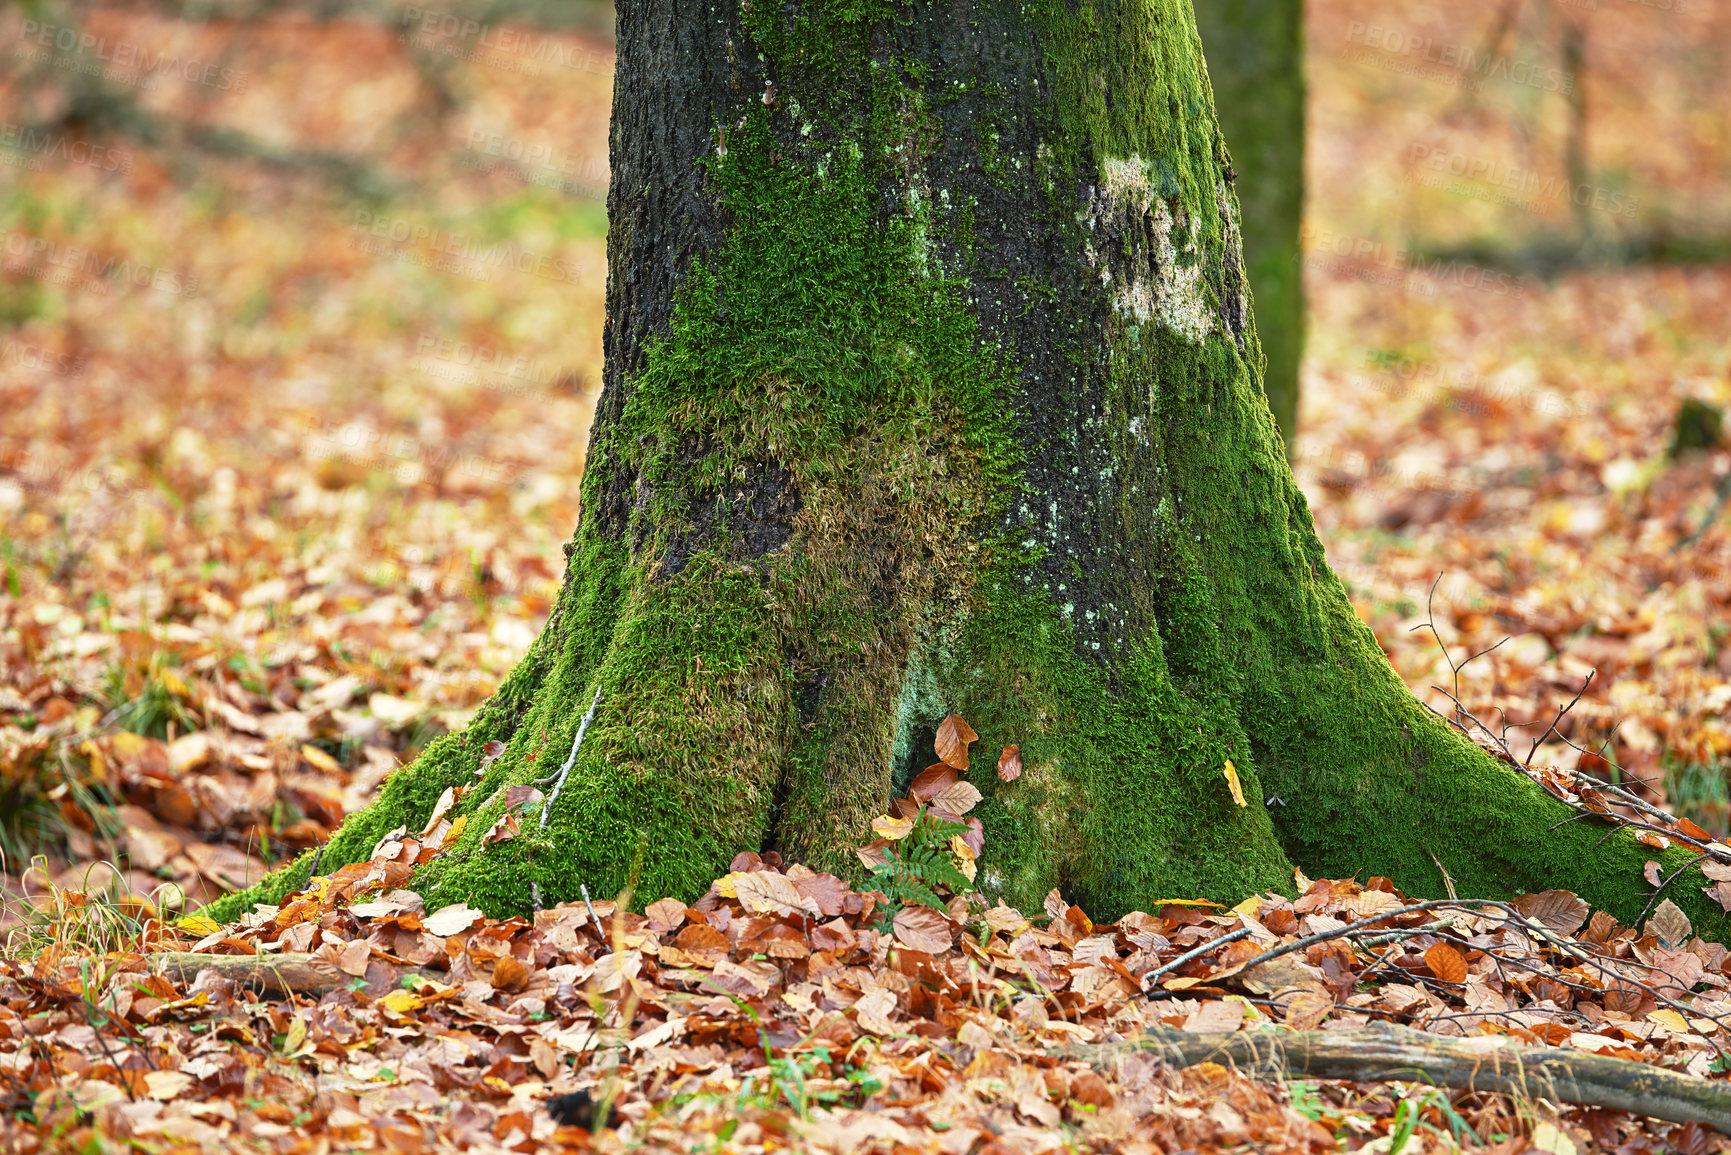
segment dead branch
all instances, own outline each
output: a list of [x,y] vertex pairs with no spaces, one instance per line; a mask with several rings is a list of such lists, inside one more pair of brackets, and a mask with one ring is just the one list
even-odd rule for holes
[[423,968],[393,968],[377,964],[378,974],[371,965],[367,977],[358,979],[327,960],[305,953],[238,955],[220,955],[186,952],[164,952],[149,956],[155,970],[191,984],[203,970],[215,970],[219,976],[261,995],[319,995],[360,981],[371,987],[392,985],[404,975],[412,974],[433,977],[433,973]]
[[1137,1050],[1152,1053],[1176,1068],[1211,1062],[1235,1067],[1254,1077],[1298,1076],[1357,1081],[1406,1081],[1470,1091],[1509,1094],[1619,1110],[1676,1123],[1701,1122],[1731,1133],[1731,1083],[1712,1082],[1640,1063],[1557,1048],[1520,1046],[1503,1036],[1454,1039],[1387,1024],[1359,1028],[1304,1032],[1258,1031],[1203,1034],[1164,1027],[1130,1040],[1065,1048],[1055,1053],[1105,1069]]

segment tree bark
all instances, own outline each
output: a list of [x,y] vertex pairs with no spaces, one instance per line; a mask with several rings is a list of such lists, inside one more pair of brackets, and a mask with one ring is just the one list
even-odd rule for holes
[[[605,374],[563,591],[538,641],[463,733],[436,741],[330,840],[323,869],[363,856],[391,828],[421,829],[446,787],[463,788],[464,834],[413,880],[431,905],[464,900],[495,914],[590,892],[695,899],[743,848],[852,874],[871,821],[928,761],[936,724],[954,710],[979,731],[970,781],[984,793],[980,888],[1032,910],[1054,886],[1103,919],[1172,896],[1241,897],[1293,885],[1292,871],[1389,876],[1414,895],[1441,895],[1440,861],[1466,895],[1566,886],[1628,918],[1642,908],[1644,860],[1687,861],[1578,822],[1528,780],[1451,732],[1407,693],[1328,568],[1256,376],[1261,359],[1240,257],[1239,210],[1187,0],[925,3],[629,0],[619,5]],[[514,786],[558,770],[597,688],[602,703],[544,831],[488,840]],[[216,908],[221,916],[305,882],[305,860]],[[1719,909],[1683,884],[1672,888],[1705,934],[1720,930]],[[990,770],[1007,744],[1020,744],[1024,773],[1003,783]],[[1248,804],[1237,805],[1222,770],[1235,762]]]
[[1218,116],[1236,174],[1245,264],[1251,286],[1257,330],[1265,360],[1262,385],[1277,424],[1289,446],[1296,433],[1305,317],[1300,236],[1304,201],[1305,98],[1302,0],[1198,0],[1195,11]]

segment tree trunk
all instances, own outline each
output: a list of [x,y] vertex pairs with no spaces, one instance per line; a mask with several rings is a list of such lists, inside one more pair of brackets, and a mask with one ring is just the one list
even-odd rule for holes
[[[633,0],[619,5],[605,375],[564,587],[541,637],[464,733],[436,741],[330,840],[322,869],[362,857],[393,827],[422,828],[446,788],[463,788],[464,834],[413,880],[432,906],[462,899],[497,914],[590,892],[694,900],[743,848],[852,874],[871,821],[931,758],[933,729],[953,710],[979,730],[970,780],[984,793],[980,888],[1032,910],[1054,885],[1099,918],[1180,895],[1235,900],[1293,883],[1292,864],[1326,875],[1385,875],[1419,896],[1444,890],[1433,853],[1464,893],[1491,895],[1566,885],[1628,918],[1641,908],[1646,847],[1578,821],[1534,785],[1451,732],[1407,693],[1329,570],[1255,374],[1261,358],[1245,292],[1236,203],[1187,0],[1058,0],[1033,4]],[[543,831],[532,806],[518,838],[487,840],[516,786],[558,769],[598,688],[601,705]],[[306,858],[216,912],[279,896],[306,879]],[[1006,744],[1019,743],[1026,771],[1005,783],[991,771]],[[1676,893],[1706,933],[1717,929],[1695,887]],[[1248,805],[1236,805],[1222,769],[1235,762]]]
[[1195,11],[1220,124],[1236,174],[1245,264],[1252,292],[1257,330],[1264,356],[1263,387],[1278,426],[1289,444],[1296,433],[1304,324],[1301,233],[1303,207],[1305,140],[1305,92],[1303,42],[1303,6],[1301,0],[1198,0]]

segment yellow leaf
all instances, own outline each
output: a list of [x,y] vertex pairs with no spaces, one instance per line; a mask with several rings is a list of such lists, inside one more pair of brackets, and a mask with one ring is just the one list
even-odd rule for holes
[[1674,1010],[1665,1009],[1652,1012],[1646,1016],[1647,1021],[1661,1025],[1672,1031],[1679,1033],[1688,1033],[1690,1028],[1683,1016]]
[[286,1058],[295,1058],[307,1044],[308,1034],[307,1020],[303,1017],[298,1016],[290,1020],[286,1030],[282,1053]]
[[1248,804],[1244,796],[1240,781],[1233,762],[1229,759],[1224,763],[1224,775],[1235,803],[1241,807],[1247,807]]
[[1563,1131],[1551,1122],[1542,1122],[1533,1129],[1530,1141],[1533,1148],[1554,1155],[1576,1155],[1576,1145]]
[[1264,901],[1258,896],[1253,895],[1231,909],[1237,914],[1255,917]]
[[452,823],[441,845],[440,850],[448,847],[454,843],[461,835],[466,825],[468,815],[459,815]]
[[397,1015],[402,1015],[421,1008],[424,1004],[423,1000],[406,990],[398,989],[390,992],[380,1000],[380,1004],[388,1011]]
[[1163,981],[1162,988],[1169,990],[1183,990],[1201,984],[1204,980],[1198,977],[1188,976],[1183,976]]
[[871,826],[874,833],[881,837],[894,841],[906,838],[913,828],[913,818],[896,818],[886,815],[873,819]]
[[328,753],[318,747],[304,743],[300,749],[300,757],[314,768],[322,772],[335,775],[342,775],[344,771],[340,763]]
[[738,899],[737,882],[744,872],[732,872],[716,880],[714,884],[717,893],[724,897]]
[[193,933],[203,936],[213,933],[222,927],[207,915],[195,914],[179,919],[176,925]]

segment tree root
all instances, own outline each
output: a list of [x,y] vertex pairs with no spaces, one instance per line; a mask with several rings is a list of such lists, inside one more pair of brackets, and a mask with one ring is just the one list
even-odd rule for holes
[[224,955],[184,952],[164,952],[149,956],[154,970],[191,984],[203,970],[215,970],[219,976],[262,996],[319,995],[358,983],[372,994],[385,993],[407,974],[436,977],[426,968],[388,966],[375,960],[370,961],[365,976],[354,976],[326,959],[305,953]]
[[1620,1110],[1674,1123],[1701,1122],[1731,1135],[1731,1083],[1712,1082],[1645,1064],[1557,1048],[1519,1046],[1503,1036],[1452,1038],[1385,1024],[1331,1031],[1202,1033],[1157,1028],[1137,1038],[1103,1044],[1081,1045],[1054,1052],[1105,1069],[1131,1053],[1146,1050],[1177,1068],[1213,1061],[1258,1077],[1300,1076],[1358,1081],[1407,1081],[1471,1091],[1503,1093]]

